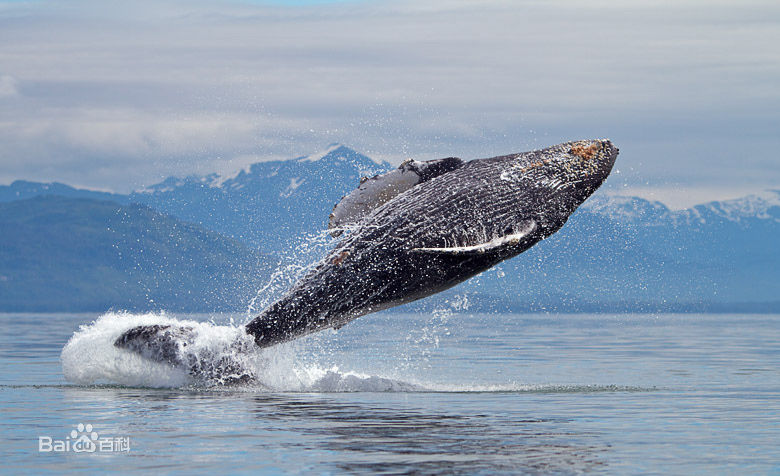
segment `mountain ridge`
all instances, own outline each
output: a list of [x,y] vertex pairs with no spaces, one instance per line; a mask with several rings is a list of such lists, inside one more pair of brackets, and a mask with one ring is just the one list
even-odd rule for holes
[[237,311],[244,310],[276,262],[274,258],[262,255],[233,240],[227,239],[212,231],[162,214],[140,204],[120,205],[113,201],[43,195],[22,200],[0,203],[0,227],[7,232],[0,234],[0,309],[4,311],[104,311],[110,308],[133,310],[159,309],[185,311],[208,309]]
[[[562,230],[523,254],[458,287],[451,293],[468,292],[502,304],[506,309],[616,309],[646,312],[653,309],[746,309],[780,309],[780,263],[776,243],[780,241],[780,191],[774,189],[735,199],[708,202],[683,210],[672,210],[663,203],[638,197],[613,195],[600,190],[576,211]],[[361,177],[392,169],[391,164],[377,162],[345,146],[334,144],[323,152],[286,161],[255,162],[233,175],[211,174],[181,178],[170,177],[141,191],[126,195],[111,194],[107,197],[124,205],[141,204],[181,221],[191,223],[238,241],[249,248],[277,256],[307,261],[318,255],[301,252],[311,246],[310,237],[326,235],[327,218],[334,204],[358,185]],[[92,193],[59,184],[55,190],[79,196]],[[11,186],[0,186],[0,202],[15,195]],[[23,183],[27,195],[36,191],[33,181]],[[52,188],[39,184],[38,193],[48,193]],[[105,199],[105,192],[94,192],[97,198]]]
[[[376,161],[340,143],[331,143],[321,152],[285,160],[262,161],[249,164],[231,173],[221,174],[215,172],[204,175],[171,176],[157,183],[142,187],[128,194],[123,194],[75,187],[59,182],[37,182],[25,180],[16,180],[8,185],[0,185],[0,203],[42,195],[59,195],[111,200],[120,203],[144,203],[144,196],[168,193],[184,187],[203,187],[229,189],[239,189],[245,186],[245,182],[277,176],[280,170],[292,168],[296,165],[317,162],[330,167],[346,162],[357,172],[358,178],[383,173],[394,168],[390,163]],[[671,219],[680,222],[704,221],[708,216],[738,222],[743,219],[766,219],[780,221],[780,189],[768,189],[736,198],[708,201],[680,210],[672,210],[663,202],[625,194],[597,194],[584,203],[582,208],[606,215],[618,221],[623,221]],[[298,189],[305,182],[294,176],[280,194],[289,197],[292,193],[284,193]],[[312,175],[311,170],[302,175]],[[344,194],[352,190],[345,188]]]

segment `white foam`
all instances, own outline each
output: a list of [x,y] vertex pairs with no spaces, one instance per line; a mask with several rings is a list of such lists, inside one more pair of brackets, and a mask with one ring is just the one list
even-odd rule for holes
[[164,314],[107,313],[77,331],[62,350],[61,356],[63,371],[67,380],[80,385],[115,384],[131,387],[195,388],[205,386],[212,390],[221,386],[221,380],[204,381],[193,378],[186,369],[179,369],[167,364],[152,361],[131,351],[114,347],[113,343],[124,331],[139,325],[159,325],[188,326],[194,329],[196,337],[187,351],[217,360],[226,356],[257,378],[238,387],[234,385],[223,388],[235,390],[258,392],[507,392],[558,393],[637,390],[612,386],[554,385],[534,385],[516,382],[500,384],[485,384],[477,382],[421,382],[405,378],[399,379],[375,374],[369,371],[365,373],[342,369],[332,364],[323,365],[319,360],[327,360],[329,353],[321,345],[318,337],[312,336],[266,349],[259,349],[237,350],[236,342],[249,342],[241,339],[250,339],[241,326],[216,324],[175,318]]
[[340,370],[336,367],[322,368],[302,349],[313,340],[308,339],[275,346],[269,349],[237,350],[236,342],[247,342],[248,337],[242,327],[176,319],[164,314],[107,313],[77,331],[62,350],[61,357],[64,376],[68,381],[82,385],[113,384],[135,387],[182,387],[220,384],[219,380],[207,382],[193,378],[186,369],[176,368],[168,364],[153,361],[128,350],[115,347],[113,343],[124,331],[139,325],[162,325],[187,326],[194,329],[195,339],[187,351],[200,358],[205,355],[216,360],[226,356],[257,378],[247,387],[259,390],[295,392],[351,392],[408,391],[421,390],[420,386],[384,377]]
[[112,383],[130,386],[159,387],[178,387],[186,384],[190,377],[184,372],[167,365],[150,361],[136,354],[114,347],[113,342],[126,330],[137,325],[160,324],[170,323],[171,319],[163,315],[155,314],[134,315],[122,313],[109,313],[100,317],[90,325],[82,326],[71,338],[62,351],[61,356],[64,376],[69,381],[80,384],[91,384]]

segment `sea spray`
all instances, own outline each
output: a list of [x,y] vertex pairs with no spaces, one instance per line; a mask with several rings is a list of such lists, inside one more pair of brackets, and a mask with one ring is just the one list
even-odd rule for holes
[[432,310],[423,325],[418,328],[411,329],[403,340],[401,351],[402,359],[399,363],[399,367],[407,372],[430,368],[432,355],[440,346],[442,340],[451,336],[449,325],[450,318],[457,313],[466,312],[471,305],[467,294],[457,294]]
[[281,262],[265,283],[255,294],[248,306],[246,312],[247,322],[253,318],[280,297],[296,282],[321,259],[332,246],[334,239],[325,229],[314,233],[308,233],[300,237],[290,245],[286,252],[281,254]]
[[[81,384],[111,383],[129,386],[210,388],[239,385],[257,391],[329,392],[350,391],[408,391],[425,390],[425,386],[399,379],[394,377],[414,374],[424,366],[428,366],[432,352],[439,348],[440,337],[449,335],[448,320],[453,313],[468,309],[467,295],[454,296],[445,306],[435,309],[426,325],[410,332],[406,340],[399,333],[400,359],[388,376],[375,375],[369,368],[359,372],[342,369],[339,363],[344,344],[333,338],[337,331],[328,330],[291,342],[264,349],[255,348],[243,327],[244,323],[278,298],[316,263],[316,259],[332,246],[332,238],[325,231],[302,237],[283,258],[282,263],[259,290],[247,309],[246,319],[218,319],[211,315],[208,322],[177,318],[164,313],[135,314],[124,312],[107,313],[77,331],[62,351],[63,372],[69,381]],[[195,366],[198,372],[190,372],[188,368],[154,361],[136,353],[116,348],[112,343],[126,330],[143,325],[154,325],[193,328],[193,339],[184,351],[183,361]]]
[[116,338],[133,325],[160,324],[172,323],[172,319],[163,314],[154,313],[135,315],[127,313],[106,313],[88,325],[81,326],[64,347],[61,354],[62,367],[65,378],[69,381],[83,385],[111,383],[129,386],[154,387],[177,387],[187,384],[189,376],[185,371],[165,364],[148,360],[139,355],[116,348],[113,344]]
[[[231,352],[233,342],[244,330],[240,327],[176,318],[166,314],[136,314],[116,312],[105,314],[89,324],[80,327],[63,349],[61,355],[63,373],[68,381],[81,385],[114,384],[131,387],[183,388],[189,391],[310,392],[493,392],[563,393],[644,391],[653,389],[607,384],[531,384],[513,380],[495,383],[472,381],[463,375],[456,376],[446,373],[422,378],[419,370],[431,363],[422,356],[426,347],[430,357],[435,349],[435,340],[423,340],[417,345],[395,352],[382,352],[396,367],[395,371],[365,357],[372,344],[351,355],[358,358],[358,364],[346,364],[343,351],[348,345],[333,338],[334,330],[265,349],[257,349],[233,355],[256,379],[237,385],[222,385],[218,379],[207,381],[195,379],[187,372],[164,363],[155,362],[113,346],[113,341],[125,330],[136,325],[190,325],[197,331],[196,347],[207,349],[214,355]],[[406,370],[397,368],[404,351],[408,359]],[[432,318],[439,324],[443,316],[439,315]]]
[[[113,344],[117,337],[128,329],[138,325],[166,325],[187,326],[193,328],[195,337],[187,352],[200,357],[207,356],[217,362],[227,357],[241,367],[230,371],[252,374],[253,380],[241,383],[240,388],[256,391],[311,392],[406,391],[422,390],[420,386],[384,377],[342,370],[331,364],[321,365],[317,360],[320,353],[327,350],[315,338],[307,338],[265,349],[237,350],[236,341],[249,338],[241,327],[175,318],[164,313],[135,314],[123,312],[111,312],[103,315],[91,323],[80,327],[62,350],[61,357],[64,376],[69,381],[80,385],[114,384],[133,387],[212,389],[223,386],[231,375],[193,376],[185,369],[145,358],[138,354],[117,348]],[[227,388],[239,388],[235,384]]]

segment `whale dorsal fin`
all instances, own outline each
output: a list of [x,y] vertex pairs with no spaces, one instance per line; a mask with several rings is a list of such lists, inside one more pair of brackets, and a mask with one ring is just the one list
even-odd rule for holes
[[328,227],[334,237],[340,235],[344,228],[359,221],[372,211],[401,193],[412,188],[418,184],[458,168],[463,164],[463,160],[453,157],[428,161],[417,161],[410,159],[403,162],[398,168],[386,173],[369,178],[363,178],[358,188],[344,197],[335,206],[329,218]]
[[512,246],[518,243],[532,232],[536,227],[536,223],[532,220],[523,224],[520,230],[488,241],[475,244],[455,247],[431,248],[424,247],[420,248],[413,248],[413,251],[444,254],[480,254],[499,250],[508,246]]

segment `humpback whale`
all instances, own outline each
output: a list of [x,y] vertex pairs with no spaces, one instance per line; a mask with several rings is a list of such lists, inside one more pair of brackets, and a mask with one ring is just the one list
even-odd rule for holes
[[[428,162],[407,160],[396,170],[361,181],[360,186],[335,206],[328,225],[331,234],[340,238],[332,250],[281,297],[244,327],[256,347],[268,347],[328,328],[338,328],[358,317],[429,296],[447,289],[523,252],[560,229],[571,215],[609,176],[619,151],[609,140],[579,140],[528,152],[467,161],[452,157]],[[141,326],[128,330],[115,341],[115,346],[138,352],[155,360],[188,366],[182,350],[192,338],[191,328],[167,326]]]

